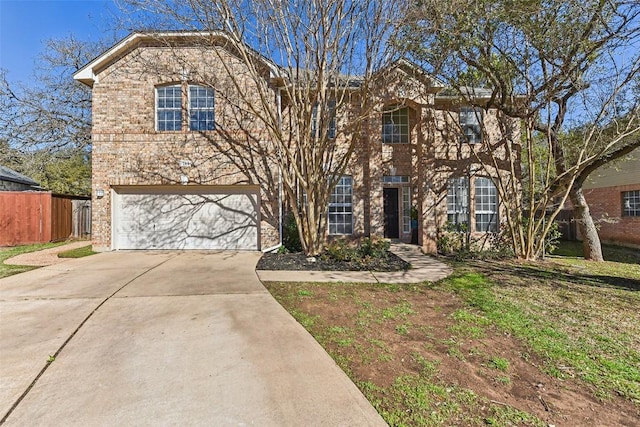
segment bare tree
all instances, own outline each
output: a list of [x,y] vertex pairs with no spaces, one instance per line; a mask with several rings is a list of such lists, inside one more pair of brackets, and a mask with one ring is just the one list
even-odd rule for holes
[[6,149],[0,155],[11,155],[13,159],[3,158],[2,162],[10,163],[22,172],[37,180],[44,186],[57,192],[87,194],[90,190],[90,172],[89,157],[91,146],[91,92],[87,87],[72,80],[72,74],[104,47],[104,43],[81,42],[72,37],[48,41],[45,49],[38,59],[37,67],[28,82],[11,82],[4,71],[0,73],[0,139],[6,141]]
[[[129,0],[124,3],[134,16],[132,25],[139,28],[188,30],[200,35],[199,48],[220,55],[218,64],[224,71],[223,77],[200,72],[197,78],[216,90],[216,95],[232,107],[226,114],[227,125],[216,122],[216,136],[208,139],[221,154],[269,192],[269,197],[276,197],[273,190],[280,185],[294,215],[305,254],[314,255],[322,252],[327,236],[327,208],[331,192],[345,171],[360,140],[360,130],[373,112],[368,94],[375,70],[393,58],[385,47],[404,6],[379,0],[354,1],[338,0],[291,2],[264,0],[250,2],[227,0],[213,2],[201,0],[179,1]],[[242,72],[223,56],[232,51],[244,66]],[[195,70],[202,67],[192,63],[188,68]],[[161,40],[163,34],[158,30],[156,37]],[[214,48],[223,45],[224,51]]]
[[[526,199],[511,197],[520,193],[517,181],[496,178],[500,197],[513,202],[507,212],[507,221],[516,255],[529,259],[539,257],[544,250],[546,236],[566,200],[571,198],[587,247],[586,255],[592,259],[602,259],[597,234],[580,190],[584,178],[596,167],[621,156],[639,144],[638,98],[631,90],[640,73],[640,58],[638,46],[640,35],[640,3],[631,0],[495,1],[462,0],[443,2],[426,0],[414,7],[403,40],[411,54],[431,65],[434,73],[452,87],[469,103],[483,109],[497,108],[504,120],[502,135],[507,150],[522,150],[524,173],[522,184]],[[522,123],[522,138],[512,141],[508,123],[515,118]],[[485,168],[494,168],[503,156],[486,159],[476,156],[478,162]],[[579,138],[562,138],[568,126],[580,127]],[[479,96],[474,87],[490,88],[490,96]],[[518,171],[517,156],[512,154],[509,170]]]

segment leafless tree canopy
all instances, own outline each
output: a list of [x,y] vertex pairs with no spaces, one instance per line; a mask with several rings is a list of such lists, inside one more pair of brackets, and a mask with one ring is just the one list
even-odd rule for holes
[[39,55],[33,75],[22,81],[11,80],[4,71],[0,71],[0,162],[34,178],[47,188],[62,193],[88,194],[90,190],[90,167],[88,158],[91,147],[91,93],[89,88],[74,81],[71,75],[95,56],[96,52],[105,49],[106,44],[85,42],[70,37],[64,39],[48,41],[44,51]]
[[[640,145],[640,129],[638,121],[638,87],[640,71],[640,4],[635,0],[503,1],[458,0],[447,2],[425,0],[412,8],[409,23],[404,29],[403,44],[413,56],[421,60],[437,75],[471,103],[483,108],[497,108],[504,117],[520,119],[524,130],[521,140],[512,142],[522,144],[524,170],[523,191],[528,197],[514,204],[507,218],[517,256],[528,258],[538,257],[544,249],[544,238],[549,231],[553,220],[569,196],[575,204],[580,204],[577,191],[585,177],[598,165],[626,154],[634,147]],[[503,199],[517,192],[517,188],[507,188],[511,183],[498,179],[497,185]],[[473,88],[490,88],[490,97],[478,97]],[[588,211],[579,213],[581,227],[589,221]],[[491,166],[495,159],[488,162],[478,159],[485,167]],[[569,137],[568,128],[574,129]]]

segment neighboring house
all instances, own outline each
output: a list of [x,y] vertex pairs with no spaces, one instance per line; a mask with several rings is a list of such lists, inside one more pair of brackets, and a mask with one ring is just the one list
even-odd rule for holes
[[[602,242],[635,247],[640,247],[640,149],[636,149],[628,156],[623,159],[601,167],[591,174],[583,186],[584,193],[592,216],[598,227],[598,234]],[[577,237],[581,239],[579,232]]]
[[36,190],[34,191],[42,190],[39,183],[30,178],[15,171],[7,167],[0,165],[0,191],[27,191]]
[[[169,33],[160,42],[154,35],[135,32],[79,70],[73,78],[93,87],[92,169],[93,221],[94,250],[133,249],[236,249],[259,250],[278,245],[281,199],[276,170],[262,124],[248,116],[241,119],[253,125],[251,139],[261,151],[259,157],[248,159],[234,153],[234,139],[247,137],[234,129],[239,120],[230,106],[236,88],[223,85],[226,67],[241,76],[245,66],[230,49],[197,46],[197,34]],[[498,139],[496,111],[480,111],[460,103],[443,85],[409,62],[400,61],[379,72],[379,88],[373,95],[379,112],[370,118],[349,166],[333,192],[327,209],[329,234],[337,236],[379,236],[410,242],[412,237],[412,216],[418,218],[418,243],[428,252],[435,253],[437,237],[447,221],[468,227],[475,235],[498,230],[504,207],[493,181],[473,159],[473,151],[481,151],[486,140]],[[273,64],[263,57],[264,78],[275,90],[282,80],[273,77]],[[248,80],[241,90],[251,95],[255,82]],[[332,127],[344,125],[346,118],[338,114]],[[515,125],[510,140],[519,141]],[[208,75],[206,83],[197,76]],[[505,150],[497,143],[493,150]]]

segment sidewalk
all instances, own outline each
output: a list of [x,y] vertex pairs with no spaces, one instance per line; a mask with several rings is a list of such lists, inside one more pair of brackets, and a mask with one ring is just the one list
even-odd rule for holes
[[69,260],[65,258],[58,258],[58,253],[86,246],[91,245],[91,241],[85,240],[83,241],[76,241],[66,244],[47,249],[18,255],[10,258],[4,261],[4,264],[9,265],[40,266],[45,266],[57,264]]
[[410,263],[412,267],[408,271],[388,272],[346,271],[291,271],[257,270],[256,272],[261,281],[286,282],[346,282],[369,283],[397,283],[401,284],[420,283],[424,281],[434,282],[446,277],[453,271],[450,267],[434,258],[423,254],[418,246],[400,243],[392,244],[390,250],[404,260]]

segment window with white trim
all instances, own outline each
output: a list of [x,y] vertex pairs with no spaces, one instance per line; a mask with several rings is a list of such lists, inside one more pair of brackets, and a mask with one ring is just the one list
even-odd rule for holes
[[411,203],[410,186],[402,186],[402,219],[403,233],[411,233]]
[[353,234],[353,214],[352,207],[353,203],[352,199],[353,187],[352,177],[348,176],[342,176],[333,190],[329,198],[328,215],[328,227],[330,235],[349,235]]
[[409,183],[409,176],[405,176],[393,175],[394,176],[389,175],[385,175],[384,177],[383,175],[382,182],[385,183]]
[[383,113],[382,120],[382,139],[383,143],[409,143],[409,120],[408,107],[399,108]]
[[195,131],[207,131],[215,129],[214,102],[214,88],[192,85],[189,88],[189,112],[190,130]]
[[482,140],[482,130],[481,126],[482,120],[482,110],[476,107],[466,106],[460,108],[459,119],[460,125],[463,135],[463,141],[471,144],[480,143]]
[[317,133],[325,130],[323,124],[323,119],[328,119],[329,121],[326,128],[326,138],[331,139],[335,138],[336,134],[335,101],[329,101],[325,107],[329,109],[323,114],[321,114],[320,121],[320,126],[318,129],[318,104],[314,105],[312,112],[312,119],[311,128],[313,139],[318,137]]
[[467,177],[456,177],[452,178],[449,178],[447,184],[447,218],[448,222],[457,226],[468,225],[469,219],[469,181]]
[[174,85],[170,86],[164,86],[156,88],[156,115],[157,131],[178,131],[182,129],[182,90],[180,85]]
[[481,232],[497,232],[498,226],[498,205],[497,190],[491,179],[482,177],[475,178],[475,213],[476,231]]
[[622,192],[622,210],[623,216],[640,216],[640,190],[635,190],[633,191],[628,191]]

